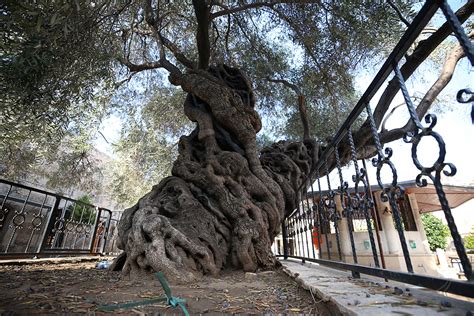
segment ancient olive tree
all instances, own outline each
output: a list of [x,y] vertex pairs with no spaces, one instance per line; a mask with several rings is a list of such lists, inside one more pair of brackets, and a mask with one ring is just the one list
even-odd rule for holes
[[[3,8],[12,21],[13,31],[6,38],[15,44],[4,75],[13,90],[19,82],[27,82],[33,93],[11,94],[9,101],[27,108],[28,102],[38,102],[38,109],[31,114],[51,113],[51,106],[42,101],[54,101],[53,108],[66,117],[72,107],[85,104],[82,95],[93,96],[97,91],[97,79],[104,87],[113,75],[126,78],[115,81],[116,87],[130,89],[147,79],[164,88],[178,87],[184,92],[181,111],[193,125],[191,132],[179,139],[178,152],[169,177],[164,178],[133,206],[125,211],[119,225],[119,247],[125,251],[114,266],[132,277],[160,270],[172,279],[189,280],[201,274],[214,275],[227,268],[249,271],[274,268],[277,262],[270,249],[285,214],[292,211],[298,201],[295,193],[321,152],[324,135],[317,134],[336,129],[339,121],[356,96],[353,81],[353,72],[371,56],[380,56],[382,47],[389,45],[404,30],[399,18],[400,12],[411,15],[410,6],[399,0],[396,5],[378,4],[367,6],[349,1],[326,2],[314,1],[136,1],[77,1],[72,5],[46,2],[39,6],[20,5],[12,1]],[[280,141],[261,150],[257,145],[257,134],[262,128],[261,115],[278,112],[286,115],[278,120],[285,124],[296,116],[303,141],[295,142]],[[443,27],[417,45],[402,67],[402,72],[407,78],[450,33]],[[380,123],[398,89],[390,84],[375,112],[376,125]],[[33,66],[34,74],[23,73],[19,79],[11,72],[39,51],[46,57]],[[367,136],[367,126],[363,124],[356,138],[356,145],[370,153],[371,141]],[[471,1],[458,11],[461,20],[466,20],[474,9]],[[122,99],[114,97],[111,103],[120,108]],[[177,111],[163,104],[158,111]],[[385,141],[400,138],[387,132]],[[347,148],[342,148],[342,160],[347,159]],[[58,125],[68,128],[68,122],[59,121]],[[160,137],[167,138],[167,133],[156,131]],[[70,94],[60,95],[64,87]],[[130,138],[140,142],[147,138]],[[62,57],[59,61],[51,51]]]
[[[259,3],[230,8],[220,3],[209,4],[205,1],[193,1],[193,7],[181,7],[179,11],[193,10],[195,15],[191,20],[179,21],[187,27],[196,29],[196,49],[182,40],[176,32],[173,39],[166,26],[179,20],[170,9],[157,6],[150,2],[144,4],[141,19],[146,22],[143,31],[154,37],[160,59],[139,63],[125,58],[120,61],[134,73],[150,68],[165,68],[169,73],[169,80],[172,85],[180,86],[188,94],[184,102],[184,114],[197,125],[190,135],[180,137],[179,154],[172,167],[172,176],[165,178],[131,208],[125,211],[120,224],[119,242],[126,254],[116,263],[123,266],[123,271],[134,275],[159,270],[174,278],[190,279],[197,273],[216,274],[225,267],[239,268],[248,271],[273,268],[276,262],[270,248],[273,239],[278,232],[284,215],[293,210],[297,202],[295,191],[308,173],[318,154],[318,145],[309,138],[309,127],[305,124],[305,141],[298,143],[281,142],[259,152],[255,136],[263,126],[256,110],[255,94],[249,77],[237,67],[239,60],[233,60],[233,55],[249,49],[266,59],[275,55],[270,44],[260,39],[259,28],[263,28],[263,23],[287,23],[295,40],[304,43],[307,52],[314,54],[317,49],[307,33],[301,37],[305,25],[297,25],[301,18],[309,20],[329,9],[316,7],[307,17],[304,11],[309,6]],[[278,55],[268,61],[274,64],[257,63],[268,79],[278,65],[284,72],[287,61],[278,61]],[[231,25],[225,26],[224,44],[219,39],[219,27],[223,16],[248,38],[243,44]],[[254,19],[260,19],[254,31],[243,27]],[[328,64],[319,65],[319,74],[329,76]],[[348,73],[341,72],[349,82],[340,84],[352,88]],[[167,58],[168,50],[173,55],[178,67]],[[371,44],[367,43],[358,53],[369,50]],[[260,12],[248,12],[254,8],[267,10]],[[308,34],[318,29],[309,25]],[[334,50],[334,54],[345,51],[342,47]],[[365,12],[365,16],[375,14],[381,12]],[[248,57],[242,56],[240,62],[247,61]],[[241,11],[245,16],[233,16]],[[313,63],[323,62],[314,57]],[[308,121],[302,111],[304,123]],[[347,69],[353,68],[355,64],[350,64]],[[325,56],[328,61],[334,56]],[[233,51],[228,48],[235,45]]]

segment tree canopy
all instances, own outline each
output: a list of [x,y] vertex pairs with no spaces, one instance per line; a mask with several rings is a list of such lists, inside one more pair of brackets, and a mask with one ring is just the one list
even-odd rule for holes
[[[40,0],[31,2],[6,0],[0,7],[2,13],[0,73],[1,82],[0,136],[2,140],[0,152],[4,175],[12,177],[23,174],[38,162],[58,161],[57,149],[64,141],[69,148],[64,166],[71,166],[71,160],[82,160],[82,166],[87,166],[88,153],[101,121],[112,112],[121,115],[125,126],[115,150],[127,162],[117,174],[117,178],[130,176],[123,168],[139,169],[145,173],[135,177],[149,179],[163,175],[170,167],[169,159],[162,158],[172,152],[178,136],[191,125],[184,117],[180,102],[185,96],[180,89],[173,88],[173,74],[207,68],[209,64],[223,64],[240,67],[248,75],[254,87],[257,109],[264,120],[264,130],[258,135],[263,145],[277,138],[300,139],[304,133],[299,102],[303,96],[311,136],[322,142],[333,134],[358,97],[354,87],[354,75],[370,60],[382,57],[390,50],[416,12],[417,1],[400,1],[378,2],[367,5],[352,1],[185,1],[137,0],[61,1]],[[13,159],[23,162],[13,165],[5,163]],[[89,168],[77,168],[78,174]]]
[[[194,38],[201,19],[195,16],[193,4],[204,3],[187,1],[45,1],[4,1],[0,8],[2,15],[1,41],[2,53],[1,62],[2,100],[0,129],[2,140],[2,161],[17,159],[27,162],[17,165],[17,169],[31,167],[34,162],[54,153],[65,135],[87,142],[96,136],[97,126],[110,109],[122,112],[130,123],[123,132],[122,144],[147,123],[137,121],[146,117],[155,124],[153,129],[167,131],[166,124],[184,125],[173,113],[181,112],[179,107],[162,103],[156,107],[157,113],[145,109],[150,102],[166,99],[169,86],[165,70],[177,68],[181,71],[197,68],[198,63],[224,63],[242,68],[254,82],[259,112],[270,117],[277,128],[267,130],[273,136],[300,137],[302,129],[297,109],[297,97],[291,89],[284,88],[277,83],[269,84],[269,80],[284,80],[297,86],[306,97],[314,136],[324,139],[335,129],[347,104],[354,98],[353,75],[357,67],[389,46],[403,29],[393,9],[382,3],[369,6],[362,6],[351,1],[321,3],[284,1],[209,1],[205,21],[210,25],[205,55],[199,57],[199,47],[205,47]],[[398,8],[409,13],[410,5],[399,1]],[[25,170],[14,170],[12,165],[3,174],[14,175]],[[130,100],[130,93],[142,94],[140,98]],[[334,121],[322,129],[320,123]],[[74,152],[79,159],[84,151]]]

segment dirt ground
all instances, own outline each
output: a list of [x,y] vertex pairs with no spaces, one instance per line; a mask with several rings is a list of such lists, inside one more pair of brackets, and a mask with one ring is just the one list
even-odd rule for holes
[[[163,302],[141,306],[119,309],[106,313],[99,308],[103,305],[145,300],[165,294],[158,280],[151,279],[139,281],[122,278],[121,273],[95,269],[95,262],[79,262],[81,263],[35,264],[16,266],[0,266],[0,315],[33,314],[68,314],[72,313],[97,314],[148,314],[152,315],[173,314],[182,314],[181,310],[169,307]],[[183,285],[170,284],[173,295],[186,300],[186,307],[191,315],[204,314],[299,314],[336,315],[328,306],[296,283],[281,271],[271,273],[245,274],[241,272],[225,272],[218,278],[205,277],[199,282]]]

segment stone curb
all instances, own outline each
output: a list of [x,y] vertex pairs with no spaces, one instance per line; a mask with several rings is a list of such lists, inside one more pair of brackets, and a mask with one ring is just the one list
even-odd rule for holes
[[332,296],[327,294],[316,287],[308,284],[303,280],[305,279],[300,278],[298,273],[293,272],[289,269],[283,264],[282,270],[286,274],[293,279],[303,288],[311,292],[317,298],[322,302],[332,304],[341,314],[346,315],[358,315],[355,312],[349,309],[338,300]]
[[280,260],[284,272],[292,278],[305,289],[311,291],[317,299],[328,303],[344,315],[372,315],[377,316],[389,314],[416,315],[474,315],[474,300],[468,298],[461,300],[439,294],[422,288],[396,282],[385,282],[380,279],[361,277],[361,279],[352,279],[350,272],[338,270],[314,264],[307,263],[303,264],[299,261],[289,260]]

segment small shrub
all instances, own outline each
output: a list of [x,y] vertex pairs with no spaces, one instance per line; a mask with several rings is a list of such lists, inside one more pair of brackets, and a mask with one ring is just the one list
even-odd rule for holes
[[471,231],[468,236],[464,237],[464,245],[466,249],[470,249],[474,250],[474,225],[471,230]]
[[447,247],[447,238],[450,234],[448,226],[445,224],[438,218],[431,214],[422,214],[421,218],[431,251],[435,251],[437,248],[444,249]]

